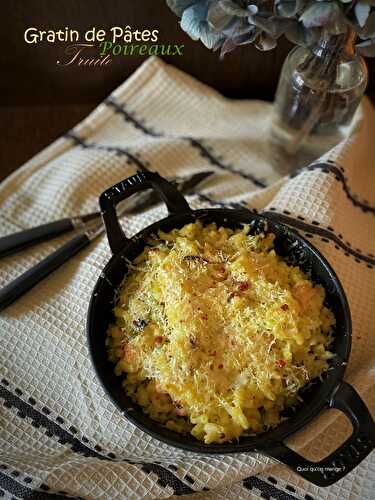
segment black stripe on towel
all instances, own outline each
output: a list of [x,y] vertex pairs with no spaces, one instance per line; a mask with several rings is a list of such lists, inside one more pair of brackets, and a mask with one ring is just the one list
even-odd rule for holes
[[105,100],[105,102],[108,106],[113,108],[115,112],[121,114],[125,121],[129,123],[146,135],[156,138],[161,137],[171,138],[183,140],[199,151],[199,154],[204,158],[208,160],[210,164],[238,176],[250,181],[256,186],[262,188],[267,187],[266,182],[249,173],[244,172],[230,165],[223,162],[211,149],[212,148],[204,145],[202,140],[197,138],[189,137],[169,136],[168,134],[157,132],[148,126],[142,121],[134,116],[134,114],[126,110],[124,105],[118,103],[112,98]]
[[[188,494],[195,491],[187,485],[167,469],[156,463],[138,462],[133,462],[129,460],[117,460],[114,454],[110,451],[106,456],[102,453],[95,451],[72,435],[72,434],[53,421],[46,415],[52,412],[47,408],[43,408],[44,413],[37,410],[30,404],[8,390],[5,386],[0,385],[0,396],[4,401],[4,405],[9,408],[14,407],[17,411],[17,415],[21,418],[27,417],[30,418],[34,427],[42,427],[46,430],[45,434],[49,437],[57,437],[60,444],[69,445],[72,451],[87,457],[91,457],[108,461],[119,461],[128,463],[135,466],[139,466],[147,475],[153,472],[158,478],[157,482],[162,487],[171,487],[176,495]],[[3,385],[5,380],[2,380]],[[5,381],[8,385],[10,383]],[[101,448],[97,446],[102,452]]]
[[[297,219],[277,212],[276,208],[272,207],[267,211],[262,211],[260,214],[273,219],[279,222],[289,225],[305,232],[307,237],[312,237],[313,235],[320,236],[322,241],[327,242],[331,241],[335,244],[335,248],[343,250],[345,256],[352,256],[355,260],[358,263],[362,262],[367,264],[367,267],[372,269],[375,265],[375,257],[366,254],[358,249],[353,249],[351,243],[342,241],[342,235],[337,236],[334,232],[332,228],[328,229],[316,227],[320,225],[315,221],[311,224],[302,221],[301,218]],[[256,209],[252,209],[242,202],[234,203],[218,201],[205,194],[197,192],[193,192],[201,201],[209,203],[212,206],[218,206],[224,208],[230,208],[245,209],[257,213]]]
[[76,145],[80,146],[84,149],[89,149],[114,153],[118,156],[125,156],[130,164],[133,164],[137,168],[143,169],[147,165],[140,158],[126,149],[115,146],[105,145],[92,142],[91,143],[80,137],[72,131],[70,131],[63,136],[68,139],[72,139]]
[[249,173],[246,173],[238,170],[230,165],[224,163],[213,154],[207,147],[203,145],[202,141],[200,141],[191,137],[182,138],[187,141],[196,149],[197,149],[202,157],[207,159],[211,165],[215,166],[225,171],[227,171],[235,175],[238,175],[247,180],[251,181],[256,187],[264,188],[268,185],[262,180]]
[[[14,479],[5,474],[0,471],[0,485],[2,489],[19,498],[30,500],[60,500],[63,498],[74,498],[75,500],[79,500],[81,497],[76,497],[55,493],[54,493],[32,489],[20,483]],[[0,492],[2,491],[0,488]]]
[[329,240],[335,243],[336,246],[344,250],[345,255],[352,255],[356,260],[366,262],[370,267],[375,266],[375,258],[366,255],[359,251],[352,248],[345,243],[333,232],[327,229],[316,226],[274,211],[265,211],[261,213],[267,217],[268,217],[301,230],[309,234],[318,235],[324,240]]
[[108,106],[113,108],[117,114],[121,114],[126,122],[131,124],[137,129],[144,133],[146,135],[153,137],[165,137],[165,134],[159,133],[155,131],[137,119],[130,113],[125,109],[124,105],[121,105],[112,98],[109,98],[103,102]]
[[251,490],[255,488],[262,492],[261,498],[269,499],[273,498],[279,500],[298,500],[295,496],[291,495],[276,488],[274,485],[270,484],[256,476],[251,476],[242,481],[243,485],[246,489]]
[[[333,163],[328,161],[324,163],[318,163],[307,166],[291,174],[289,178],[294,178],[302,172],[307,170],[312,171],[316,169],[320,169],[325,173],[333,173],[337,181],[341,183],[345,193],[354,206],[358,207],[365,213],[369,212],[375,215],[375,207],[370,206],[367,201],[360,201],[358,196],[353,194],[347,183],[347,179],[341,170]],[[259,187],[267,187],[267,184],[262,180],[258,179],[251,174],[240,171],[229,165],[222,163],[217,157],[213,155],[203,143],[197,139],[190,137],[183,137],[179,138],[189,142],[191,146],[199,150],[201,155],[207,159],[213,165],[249,180]],[[126,110],[124,106],[117,103],[112,99],[106,99],[105,104],[114,108],[116,112],[121,114],[126,122],[130,123],[137,129],[141,131],[146,135],[153,137],[168,137],[168,134],[159,133],[144,124],[132,114]],[[66,136],[73,137],[73,132],[69,132]],[[91,144],[90,146],[86,145],[86,147],[94,148],[96,144]],[[113,150],[117,149],[120,154],[121,148],[112,148]],[[107,149],[104,145],[101,149]]]
[[334,174],[336,180],[340,182],[347,197],[351,202],[355,206],[361,209],[365,213],[369,212],[375,215],[375,207],[370,206],[367,201],[360,201],[358,196],[352,193],[350,188],[347,183],[347,179],[344,175],[342,171],[335,165],[330,163],[316,163],[297,171],[291,175],[291,178],[296,177],[300,173],[304,171],[311,171],[319,169],[325,173],[329,174],[330,173]]
[[[311,171],[316,169],[320,169],[326,173],[330,172],[334,174],[336,179],[342,184],[345,193],[354,206],[361,208],[364,213],[369,212],[375,214],[375,207],[371,207],[366,201],[360,201],[358,197],[353,193],[347,183],[347,179],[335,164],[327,162],[328,163],[317,163],[303,168],[291,174],[291,178],[295,177],[301,172],[307,170]],[[242,177],[252,181],[257,187],[267,187],[267,184],[263,181],[250,174],[247,174],[223,163],[207,150],[200,140],[189,137],[185,137],[181,138],[189,141],[191,145],[199,150],[203,156],[209,160],[211,164],[235,174],[241,175]],[[136,128],[145,134],[154,137],[167,137],[167,134],[159,133],[147,126],[138,119],[121,105],[112,98],[104,102],[114,108],[116,112],[122,114],[126,122],[130,123]]]
[[[17,415],[21,418],[27,417],[31,419],[33,426],[45,428],[47,437],[58,437],[59,444],[69,444],[73,452],[81,454],[87,457],[97,458],[101,460],[123,462],[128,463],[135,466],[139,465],[143,472],[147,474],[154,473],[158,478],[157,482],[162,488],[171,487],[176,496],[191,494],[196,492],[177,477],[169,470],[165,468],[158,463],[137,462],[133,462],[129,460],[116,460],[114,453],[109,453],[105,455],[90,448],[76,438],[69,432],[62,428],[48,417],[53,412],[44,406],[41,413],[32,406],[37,402],[32,398],[28,398],[32,402],[29,404],[19,397],[23,392],[19,389],[15,389],[19,395],[11,393],[7,388],[0,385],[0,398],[4,399],[5,406],[9,408],[12,407],[18,410]],[[255,487],[262,491],[270,486],[266,482],[254,477],[245,480],[246,482],[245,486],[248,490],[250,484],[256,485]],[[51,498],[60,498],[64,496],[63,494],[53,494],[42,491],[41,500]],[[292,496],[286,497],[284,493],[273,486],[273,490],[284,496],[279,496],[280,500],[293,500]],[[196,480],[186,473],[184,479],[191,484],[194,484]],[[37,491],[34,496],[21,497],[39,499]],[[9,387],[9,382],[4,379],[0,382]],[[75,428],[70,427],[74,433],[78,433]],[[61,417],[57,417],[60,422],[64,421]],[[46,489],[48,489],[48,485],[41,485]],[[25,487],[25,490],[34,491]],[[96,445],[95,448],[103,450]],[[210,491],[206,487],[204,491]],[[18,486],[22,488],[23,484]],[[81,497],[73,497],[78,499]]]

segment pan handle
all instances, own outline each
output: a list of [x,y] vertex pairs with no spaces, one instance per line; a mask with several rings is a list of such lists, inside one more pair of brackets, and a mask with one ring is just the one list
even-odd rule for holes
[[166,204],[168,209],[169,214],[176,214],[190,211],[191,210],[187,202],[180,192],[170,183],[155,172],[141,172],[124,180],[108,189],[100,195],[99,202],[101,212],[105,226],[110,247],[113,254],[119,252],[129,240],[126,237],[120,225],[116,211],[116,205],[121,201],[129,197],[137,192],[152,188]]
[[329,408],[335,408],[342,411],[350,419],[353,429],[352,434],[340,447],[325,458],[318,462],[311,462],[289,448],[282,442],[261,450],[270,456],[285,464],[301,476],[316,485],[325,487],[334,483],[343,477],[359,464],[375,447],[375,424],[366,406],[358,394],[351,385],[342,381],[329,401]]

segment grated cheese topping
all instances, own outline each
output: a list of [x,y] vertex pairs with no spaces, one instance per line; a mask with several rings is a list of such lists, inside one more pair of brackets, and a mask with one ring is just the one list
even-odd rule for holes
[[125,373],[124,389],[143,409],[152,418],[179,432],[186,432],[207,443],[232,441],[243,434],[256,434],[278,425],[283,418],[280,412],[300,401],[299,390],[328,369],[328,360],[334,355],[328,350],[335,318],[323,304],[326,295],[322,286],[313,284],[299,267],[289,266],[273,249],[274,234],[249,235],[249,226],[234,231],[212,224],[204,226],[199,221],[167,233],[161,231],[148,241],[143,253],[135,259],[119,291],[114,312],[117,321],[107,331],[108,358],[115,364],[115,373],[119,376]]

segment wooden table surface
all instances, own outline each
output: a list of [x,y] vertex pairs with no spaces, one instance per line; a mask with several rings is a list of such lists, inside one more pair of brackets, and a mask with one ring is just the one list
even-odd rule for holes
[[0,156],[0,181],[37,153],[71,128],[84,118],[97,104],[84,104],[82,105],[64,105],[54,106],[50,105],[38,106],[0,106],[1,137]]

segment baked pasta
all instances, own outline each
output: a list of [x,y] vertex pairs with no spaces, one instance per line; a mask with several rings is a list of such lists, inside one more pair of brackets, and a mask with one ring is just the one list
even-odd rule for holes
[[325,292],[322,286],[314,284],[299,267],[288,265],[283,258],[277,255],[273,247],[274,234],[249,235],[249,226],[233,230],[212,224],[204,226],[198,221],[167,233],[161,232],[148,240],[145,249],[129,266],[129,271],[118,293],[114,310],[116,322],[108,328],[106,340],[109,358],[115,365],[116,376],[126,375],[123,381],[124,390],[153,419],[178,432],[189,433],[206,443],[221,443],[239,438],[243,434],[252,435],[276,426],[281,422],[283,410],[299,402],[299,390],[327,369],[332,354],[329,349],[335,319],[331,311],[324,306]]

